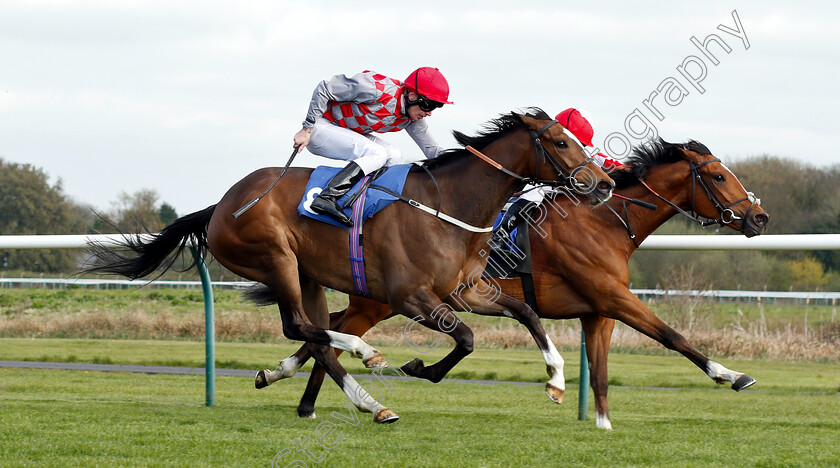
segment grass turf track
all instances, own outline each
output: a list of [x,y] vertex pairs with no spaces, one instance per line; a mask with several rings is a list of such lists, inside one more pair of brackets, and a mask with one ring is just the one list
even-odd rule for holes
[[[840,460],[839,396],[796,393],[729,392],[694,389],[666,390],[618,388],[611,392],[612,405],[621,416],[612,432],[595,429],[593,422],[577,422],[575,398],[558,407],[535,389],[508,385],[489,386],[459,383],[395,382],[393,388],[384,390],[384,402],[399,410],[403,418],[398,423],[386,426],[374,425],[369,414],[357,413],[358,425],[343,422],[331,412],[353,419],[338,391],[324,392],[316,421],[294,417],[295,404],[305,382],[299,378],[256,392],[249,378],[217,378],[217,407],[204,408],[202,377],[1,369],[0,400],[4,422],[0,431],[0,458],[9,466],[268,466],[276,454],[286,448],[296,450],[295,440],[310,438],[308,446],[314,457],[327,456],[321,466],[709,466],[736,461],[741,466],[837,466]],[[335,447],[327,451],[312,442],[324,421],[331,421],[336,429],[325,440]],[[306,455],[295,451],[282,458],[282,467]]]
[[[631,384],[678,386],[688,378],[698,387],[674,389],[611,388],[610,395],[614,432],[597,430],[593,421],[577,422],[577,389],[570,385],[565,405],[552,404],[539,388],[508,385],[489,386],[459,383],[391,382],[394,388],[381,388],[383,402],[403,416],[398,423],[386,426],[373,425],[370,414],[358,413],[359,423],[354,426],[330,415],[334,412],[352,418],[337,387],[329,383],[320,397],[317,420],[299,420],[294,411],[305,382],[302,378],[282,382],[258,392],[249,378],[217,378],[216,408],[203,407],[204,377],[63,371],[0,369],[0,459],[5,466],[269,466],[278,452],[308,438],[313,458],[326,457],[319,466],[704,466],[737,463],[744,466],[840,466],[840,400],[837,365],[755,362],[724,363],[758,377],[757,391],[714,390],[708,379],[681,357],[611,355],[611,373]],[[177,358],[179,353],[201,356],[202,343],[181,342],[132,342],[85,340],[29,340],[29,347],[18,341],[0,340],[0,359],[19,359],[51,352],[55,358],[109,356],[112,363],[133,363],[155,355],[160,359]],[[530,376],[532,362],[542,368],[534,351],[481,350],[471,367],[486,370],[493,354],[500,378],[515,372]],[[284,356],[287,350],[282,346],[237,344],[244,347],[216,352],[257,361]],[[328,451],[314,443],[315,436],[330,427],[325,421],[335,424],[334,433],[322,438],[335,447]],[[280,467],[299,459],[315,466],[302,452],[291,452],[281,459]],[[567,378],[577,375],[573,353],[565,353]],[[798,390],[798,380],[806,380],[808,392]],[[646,368],[649,373],[638,378],[633,370]],[[398,355],[396,347],[385,354]]]
[[[204,367],[204,343],[188,341],[65,339],[0,338],[0,360],[15,360]],[[719,389],[727,388],[715,384],[699,369],[679,354],[670,351],[667,355],[646,355],[611,352],[609,358],[610,385],[619,386]],[[755,360],[716,359],[725,366],[750,375],[759,381],[753,388],[757,390],[821,392],[840,393],[840,365],[836,362],[827,363],[805,362],[780,362]],[[536,382],[546,382],[547,376],[542,357],[537,349],[477,349],[449,373],[448,378]],[[216,367],[250,369],[273,368],[278,361],[298,349],[298,344],[286,341],[282,343],[258,343],[216,342]],[[420,353],[407,346],[377,346],[388,360],[399,365],[417,356],[430,363],[441,359],[450,349],[445,341],[441,346],[427,353]],[[567,383],[576,384],[578,380],[580,359],[578,350],[560,352],[566,361],[565,372]],[[344,354],[339,359],[348,371],[355,374],[369,374],[361,362]],[[337,392],[337,387],[330,383],[326,387]],[[311,370],[311,360],[302,370]]]

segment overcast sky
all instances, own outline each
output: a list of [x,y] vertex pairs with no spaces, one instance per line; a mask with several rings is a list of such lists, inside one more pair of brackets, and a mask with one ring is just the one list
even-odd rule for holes
[[[283,165],[290,155],[292,135],[300,128],[314,85],[335,74],[353,74],[368,68],[400,80],[418,66],[437,66],[449,80],[453,105],[436,111],[429,121],[431,131],[443,146],[454,146],[451,129],[472,133],[495,114],[537,105],[552,115],[568,107],[584,107],[594,118],[596,146],[610,136],[612,152],[622,152],[622,138],[637,144],[648,122],[668,141],[700,140],[726,162],[767,153],[827,166],[838,161],[840,117],[840,9],[837,2],[695,2],[421,1],[383,6],[383,2],[263,1],[246,2],[176,1],[1,0],[0,5],[0,158],[35,165],[63,183],[64,191],[78,202],[107,210],[121,191],[132,193],[142,188],[154,189],[182,215],[216,203],[232,184],[258,167]],[[384,136],[405,152],[419,154],[417,148],[404,132]],[[690,39],[704,42],[713,33],[732,51],[726,53],[718,43],[707,44],[716,65]],[[300,165],[317,165],[317,158],[303,152]],[[706,76],[694,85],[678,69],[690,76]]]

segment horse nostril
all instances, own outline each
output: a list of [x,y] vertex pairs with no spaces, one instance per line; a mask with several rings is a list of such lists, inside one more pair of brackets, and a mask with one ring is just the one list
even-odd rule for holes
[[755,223],[760,226],[766,226],[769,221],[769,216],[768,216],[764,214],[756,214],[754,218]]
[[609,191],[613,190],[614,186],[611,182],[606,180],[603,180],[598,183],[598,188],[603,191]]

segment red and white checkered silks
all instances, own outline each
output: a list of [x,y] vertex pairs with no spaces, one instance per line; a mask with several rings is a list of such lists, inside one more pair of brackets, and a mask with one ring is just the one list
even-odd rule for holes
[[372,102],[362,103],[348,102],[340,103],[333,101],[329,101],[329,107],[324,114],[325,118],[340,126],[362,134],[400,131],[412,123],[411,119],[403,114],[401,97],[404,89],[402,82],[368,71],[362,72],[370,74],[375,84],[378,94],[377,99]]

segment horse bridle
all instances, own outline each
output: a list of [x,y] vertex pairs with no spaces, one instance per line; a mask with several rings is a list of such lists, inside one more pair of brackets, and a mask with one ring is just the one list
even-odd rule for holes
[[[701,167],[713,162],[720,162],[720,158],[713,158],[698,164],[686,159],[689,164],[692,181],[691,206],[690,212],[685,211],[669,200],[661,196],[646,184],[643,180],[639,179],[642,184],[653,194],[674,208],[680,213],[704,227],[716,224],[724,226],[736,221],[749,219],[749,215],[754,206],[760,206],[760,200],[751,192],[746,192],[747,196],[743,198],[728,204],[724,204],[711,188],[709,183],[700,171]],[[695,211],[696,189],[698,182],[710,201],[720,213],[717,219],[703,220]],[[746,201],[751,203],[743,217],[736,216],[731,207]],[[746,222],[742,222],[740,232],[745,233]],[[689,150],[684,146],[679,147],[684,150]]]
[[[699,164],[695,164],[689,160],[690,167],[693,175],[692,182],[692,212],[696,215],[695,206],[696,184],[698,181],[709,199],[719,211],[720,215],[718,219],[705,221],[700,224],[705,227],[714,224],[719,224],[722,226],[730,224],[734,221],[749,219],[749,216],[754,206],[760,206],[760,199],[756,198],[753,192],[746,192],[747,196],[743,198],[726,205],[718,197],[711,188],[708,182],[699,171],[699,168],[711,162],[720,161],[717,157]],[[750,204],[743,218],[735,215],[731,207],[746,201]],[[745,228],[745,223],[742,223],[741,233]]]
[[[535,166],[535,175],[532,177],[526,177],[515,173],[502,166],[471,146],[466,146],[466,149],[483,160],[506,174],[519,180],[525,184],[545,185],[554,187],[561,186],[566,186],[575,189],[585,185],[577,181],[576,177],[583,168],[588,164],[593,161],[594,157],[588,157],[581,162],[577,167],[570,171],[564,168],[557,160],[541,143],[540,136],[549,128],[553,125],[559,122],[553,119],[538,131],[529,129],[530,136],[534,143],[536,163]],[[539,170],[541,157],[543,162],[547,161],[552,167],[560,180],[547,180],[539,178]]]
[[[535,167],[535,175],[532,179],[524,178],[520,178],[528,184],[531,183],[538,185],[559,186],[566,186],[573,189],[583,186],[576,178],[580,171],[588,164],[593,161],[594,157],[587,157],[576,167],[570,171],[566,170],[557,160],[541,143],[540,137],[548,128],[559,123],[556,119],[549,122],[538,131],[529,129],[530,137],[534,141],[536,162]],[[540,159],[542,156],[542,163],[547,160],[554,170],[556,175],[562,180],[543,180],[539,178]]]

